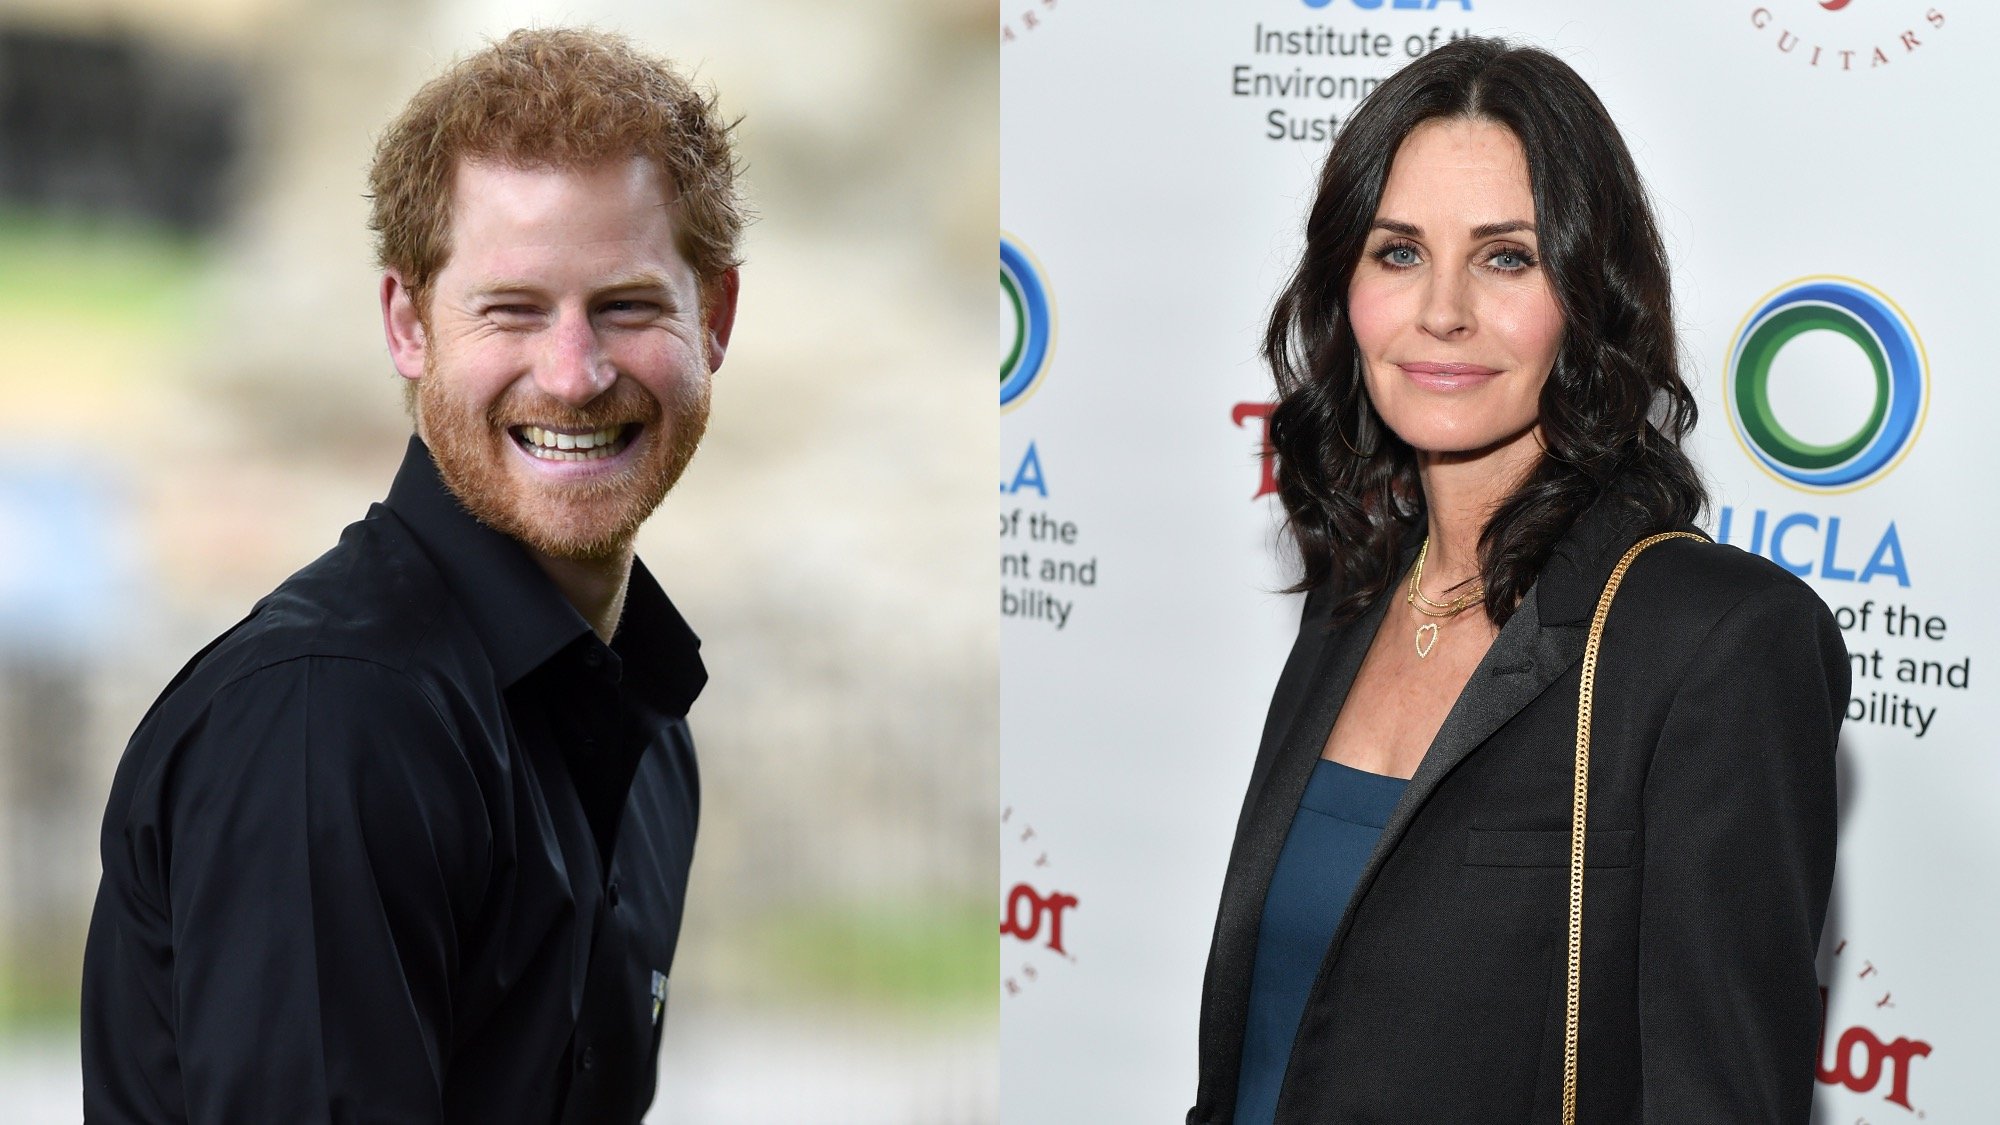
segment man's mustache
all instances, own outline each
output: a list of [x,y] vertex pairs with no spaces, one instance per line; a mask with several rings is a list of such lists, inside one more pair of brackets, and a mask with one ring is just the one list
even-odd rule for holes
[[545,395],[514,395],[495,403],[488,413],[489,421],[499,428],[532,425],[562,429],[600,429],[616,425],[656,422],[664,412],[657,398],[637,383],[622,377],[602,395],[579,407]]

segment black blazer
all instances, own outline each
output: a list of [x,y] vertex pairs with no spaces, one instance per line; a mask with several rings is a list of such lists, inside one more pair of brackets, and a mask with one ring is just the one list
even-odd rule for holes
[[[1673,539],[1649,549],[1628,572],[1605,632],[1596,681],[1588,824],[1578,1120],[1589,1125],[1808,1121],[1822,1012],[1814,964],[1835,862],[1835,745],[1850,686],[1845,646],[1827,608],[1808,586],[1768,561],[1727,546]],[[1640,530],[1600,504],[1567,535],[1467,683],[1407,787],[1361,876],[1310,993],[1277,1105],[1277,1123],[1540,1123],[1560,1120],[1569,835],[1579,665],[1593,608],[1612,567]],[[1392,596],[1351,622],[1329,627],[1330,590],[1309,594],[1298,638],[1277,685],[1235,837],[1213,936],[1201,1004],[1199,1086],[1188,1125],[1228,1125],[1233,1115],[1245,1017],[1264,896],[1302,791]]]

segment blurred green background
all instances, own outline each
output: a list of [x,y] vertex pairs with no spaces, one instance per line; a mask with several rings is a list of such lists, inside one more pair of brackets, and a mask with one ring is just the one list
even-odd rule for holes
[[704,0],[643,6],[428,0],[0,0],[0,383],[15,423],[0,452],[0,1105],[10,1123],[77,1120],[76,992],[104,795],[124,739],[175,668],[384,494],[409,429],[380,335],[362,189],[373,137],[415,88],[452,58],[519,25],[585,24],[626,33],[714,86],[734,116],[756,221],[747,231],[740,317],[701,454],[641,537],[641,553],[702,637],[712,680],[693,713],[705,800],[653,1121],[966,1125],[997,1120],[993,815],[997,774],[997,625],[990,603],[992,276],[997,207],[996,9],[984,0]]

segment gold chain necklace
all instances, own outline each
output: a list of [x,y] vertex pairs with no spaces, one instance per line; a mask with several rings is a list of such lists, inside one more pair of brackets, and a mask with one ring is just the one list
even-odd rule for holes
[[1424,595],[1421,590],[1421,582],[1428,549],[1428,537],[1420,548],[1411,576],[1405,600],[1407,604],[1424,616],[1436,619],[1417,626],[1414,646],[1420,659],[1426,659],[1436,644],[1440,629],[1440,621],[1454,618],[1483,599],[1483,583],[1448,602],[1437,602]]

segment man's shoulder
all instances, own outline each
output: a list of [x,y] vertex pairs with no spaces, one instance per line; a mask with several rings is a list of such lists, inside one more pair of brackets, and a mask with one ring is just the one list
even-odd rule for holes
[[284,581],[198,657],[193,665],[210,676],[214,687],[272,666],[311,657],[345,658],[372,663],[421,678],[462,669],[433,667],[454,657],[478,656],[478,644],[458,608],[452,591],[411,533],[379,505],[364,518],[348,526],[334,547]]
[[379,507],[344,531],[338,544],[260,600],[245,618],[196,654],[166,686],[135,730],[121,761],[109,812],[114,822],[130,815],[148,816],[178,778],[228,779],[285,769],[310,745],[325,767],[336,768],[340,758],[411,754],[456,770],[474,743],[481,702],[500,699],[490,664],[443,580],[406,529]]
[[428,698],[443,711],[453,710],[448,699],[497,690],[490,664],[447,584],[410,532],[380,505],[344,530],[337,545],[281,583],[241,620],[189,660],[161,694],[140,730],[178,715],[185,722],[220,699],[284,685],[314,672],[361,684],[379,684],[381,693],[414,693]]

